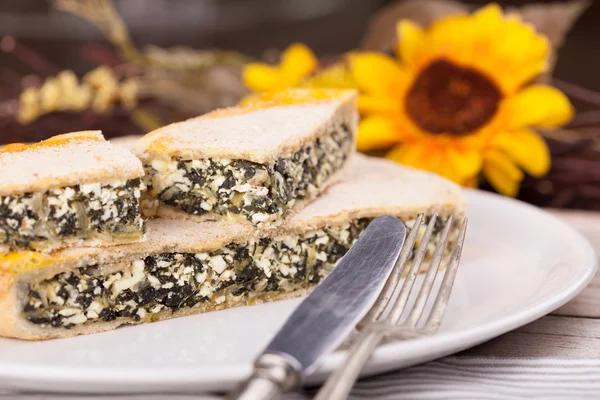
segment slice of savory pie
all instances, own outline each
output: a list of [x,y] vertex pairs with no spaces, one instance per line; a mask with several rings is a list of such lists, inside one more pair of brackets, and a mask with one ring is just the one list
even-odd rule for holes
[[[48,255],[34,252],[11,253],[0,260],[0,336],[36,339],[71,336],[110,330],[122,325],[136,324],[191,314],[299,296],[321,280],[351,246],[372,219],[381,215],[395,215],[411,226],[418,213],[429,215],[436,211],[445,219],[450,213],[463,213],[463,199],[459,187],[442,178],[385,161],[356,156],[349,176],[291,218],[284,226],[256,236],[250,225],[221,224],[214,221],[195,222],[160,219],[148,221],[148,240],[142,243],[115,246],[103,249],[88,248],[66,249]],[[433,235],[439,234],[443,223],[439,223]]]
[[299,209],[339,178],[349,156],[354,150],[357,119],[355,91],[292,89],[281,93],[260,96],[244,106],[220,110],[196,118],[166,126],[148,134],[137,143],[134,150],[146,167],[148,189],[154,201],[143,202],[143,211],[146,215],[173,218],[201,217],[196,220],[221,219],[224,215],[238,222],[250,222],[255,226],[266,227],[281,223],[289,211]]
[[141,162],[127,150],[108,143],[98,130],[60,135],[35,144],[11,144],[0,149],[0,253],[21,248],[43,251],[74,245],[102,245],[138,241],[144,237],[144,222],[140,215],[139,206],[144,171]]

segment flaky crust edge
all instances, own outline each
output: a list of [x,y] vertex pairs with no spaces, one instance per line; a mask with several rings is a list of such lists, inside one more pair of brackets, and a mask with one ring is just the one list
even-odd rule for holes
[[[307,132],[304,137],[293,144],[283,143],[273,153],[248,152],[241,154],[232,153],[229,148],[225,147],[210,150],[202,149],[166,149],[162,143],[165,139],[163,133],[179,130],[178,124],[186,124],[186,120],[162,127],[138,139],[132,146],[132,150],[142,162],[145,165],[155,159],[166,160],[174,158],[197,159],[215,158],[242,159],[262,164],[269,164],[275,162],[278,157],[291,155],[296,151],[325,133],[327,128],[332,124],[338,121],[347,121],[352,125],[355,143],[356,141],[358,118],[358,113],[356,107],[357,94],[353,91],[344,91],[337,100],[340,104],[334,113],[334,118],[324,124],[318,129],[312,132]],[[191,119],[202,118],[227,117],[228,113],[235,115],[236,109],[228,109],[218,110],[214,114],[209,114]],[[154,149],[158,145],[158,150]]]
[[[17,184],[0,186],[0,196],[19,195],[30,192],[37,193],[43,193],[54,188],[75,186],[80,184],[97,183],[105,184],[116,180],[125,181],[144,177],[144,171],[141,161],[129,152],[123,151],[123,146],[112,145],[104,139],[101,131],[82,131],[68,133],[55,136],[45,141],[27,145],[21,145],[25,148],[43,148],[49,146],[57,146],[63,144],[69,146],[77,146],[78,143],[91,146],[97,145],[102,146],[109,145],[114,146],[114,152],[119,153],[119,157],[127,157],[126,162],[120,163],[119,168],[107,167],[92,172],[88,171],[75,171],[69,175],[61,176],[50,176]],[[22,144],[17,143],[4,146],[1,150],[7,153],[16,152],[5,149]],[[35,153],[29,152],[32,164],[36,162]],[[74,152],[84,150],[73,147]],[[17,152],[23,152],[20,148]]]
[[[73,247],[106,247],[123,244],[136,243],[143,243],[146,239],[146,235],[141,232],[137,238],[125,239],[106,234],[98,234],[93,238],[89,239],[75,238],[64,239],[53,243],[50,241],[45,241],[43,246],[30,250],[33,250],[44,253],[48,253],[55,250]],[[10,246],[4,244],[0,244],[0,254],[6,254],[11,251]]]

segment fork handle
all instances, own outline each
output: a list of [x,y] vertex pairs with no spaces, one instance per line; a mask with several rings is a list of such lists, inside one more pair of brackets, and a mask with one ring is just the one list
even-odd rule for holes
[[370,357],[374,350],[383,338],[385,333],[381,331],[370,331],[367,329],[360,333],[350,348],[346,359],[342,366],[332,373],[318,393],[314,400],[346,400],[353,386],[365,364]]

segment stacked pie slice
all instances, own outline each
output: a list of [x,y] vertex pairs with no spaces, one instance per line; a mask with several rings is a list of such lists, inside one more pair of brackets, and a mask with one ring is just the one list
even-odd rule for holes
[[62,135],[35,145],[9,145],[0,151],[0,208],[0,242],[5,250],[0,256],[0,335],[28,339],[42,339],[100,332],[121,326],[299,296],[317,284],[347,251],[372,219],[381,215],[396,215],[410,227],[418,213],[447,215],[464,212],[461,189],[442,178],[379,159],[368,158],[354,153],[358,115],[353,91],[307,90],[297,89],[260,97],[244,106],[221,110],[162,128],[126,145],[134,151],[105,141],[99,133],[90,132]]

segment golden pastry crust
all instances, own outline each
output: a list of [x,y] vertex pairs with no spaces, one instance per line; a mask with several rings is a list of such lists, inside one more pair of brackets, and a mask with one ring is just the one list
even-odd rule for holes
[[44,192],[53,188],[90,183],[108,183],[114,181],[121,181],[142,177],[144,173],[141,162],[126,149],[113,145],[106,141],[100,131],[85,131],[59,135],[42,142],[31,144],[11,144],[0,149],[0,196],[15,195],[31,192]]
[[[145,234],[141,229],[139,233],[126,235],[125,237],[121,237],[108,233],[90,232],[86,238],[64,238],[55,241],[51,240],[41,241],[36,244],[35,250],[40,252],[47,253],[63,248],[84,247],[103,247],[135,242],[143,242],[145,239]],[[11,246],[7,244],[0,244],[0,254],[11,254]]]
[[105,140],[100,131],[81,131],[79,132],[75,132],[57,135],[43,141],[35,143],[14,143],[8,144],[0,148],[0,153],[17,153],[30,150],[54,147],[68,144],[77,141],[100,142]]
[[263,164],[273,163],[278,157],[290,155],[295,151],[324,134],[331,124],[341,121],[349,121],[354,133],[358,119],[355,106],[356,92],[351,90],[291,89],[275,95],[260,96],[246,105],[219,110],[195,118],[165,126],[146,135],[135,144],[134,153],[146,164],[155,159],[166,160],[174,158],[191,159],[219,158],[223,159],[241,159]]

